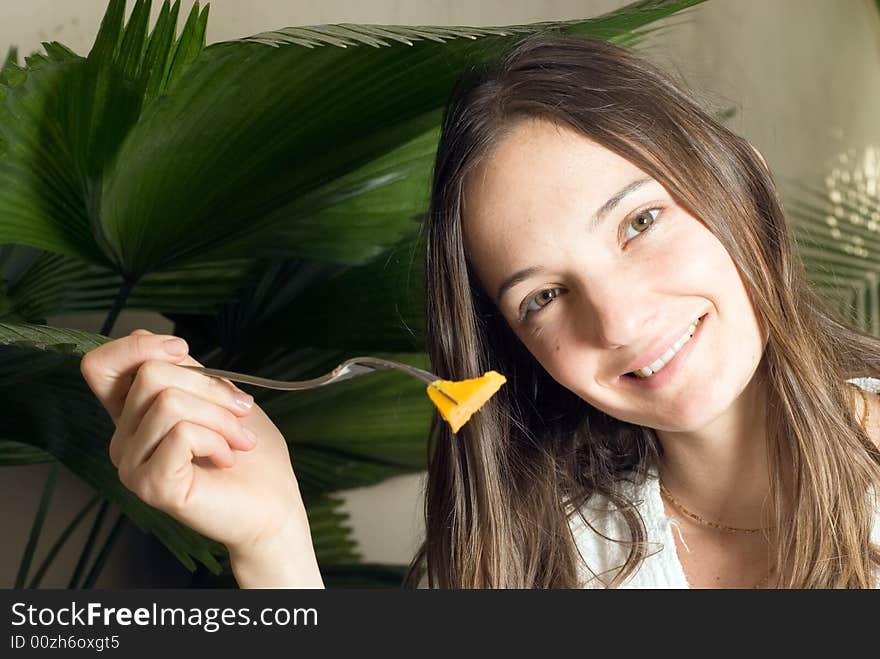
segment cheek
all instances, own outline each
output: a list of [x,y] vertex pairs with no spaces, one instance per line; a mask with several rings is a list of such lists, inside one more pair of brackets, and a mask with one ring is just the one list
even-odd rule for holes
[[555,379],[559,380],[560,367],[565,361],[563,357],[565,353],[564,348],[566,339],[558,331],[541,328],[537,334],[519,338],[537,362]]
[[578,350],[578,338],[569,334],[569,327],[563,326],[544,326],[534,335],[521,336],[520,339],[530,353],[549,375],[560,384],[580,395],[582,393],[578,385],[584,383],[596,369],[597,365],[589,350]]
[[664,244],[651,251],[652,255],[649,264],[649,271],[664,274],[659,289],[676,295],[685,294],[709,296],[730,285],[732,278],[737,277],[736,269],[723,245],[702,223],[682,211],[681,215],[673,220],[675,227],[664,236]]
[[612,415],[623,411],[613,407],[616,396],[596,379],[601,368],[600,352],[588,346],[584,346],[582,340],[576,336],[568,335],[562,330],[545,343],[530,347],[533,356],[556,382],[594,407]]
[[701,261],[700,268],[704,273],[694,273],[695,276],[705,276],[706,280],[707,293],[716,309],[719,319],[717,335],[719,354],[726,352],[735,357],[744,366],[755,364],[760,360],[766,340],[766,333],[762,327],[745,283],[730,255],[719,241],[705,229],[708,238],[701,241],[705,256]]
[[664,286],[673,291],[689,291],[693,295],[705,298],[712,305],[720,320],[717,336],[725,341],[734,341],[726,347],[739,346],[754,351],[755,344],[763,346],[763,333],[750,297],[736,265],[723,245],[701,222],[686,214],[687,231],[676,232],[674,243],[667,245],[652,261],[653,270],[664,273]]

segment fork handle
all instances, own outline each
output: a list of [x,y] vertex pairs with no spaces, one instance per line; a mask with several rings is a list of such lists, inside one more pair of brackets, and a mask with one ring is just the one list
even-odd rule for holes
[[188,365],[182,367],[198,371],[206,375],[224,378],[232,381],[276,390],[295,391],[311,389],[317,387],[327,384],[331,377],[326,375],[314,379],[295,382],[286,382],[244,374],[217,369]]

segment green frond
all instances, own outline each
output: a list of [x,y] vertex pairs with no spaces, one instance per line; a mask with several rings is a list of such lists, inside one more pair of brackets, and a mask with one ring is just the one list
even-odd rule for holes
[[180,5],[180,0],[176,0],[172,6],[165,0],[159,14],[154,28],[151,34],[141,69],[141,77],[140,86],[145,89],[144,100],[144,106],[149,105],[161,93],[166,89],[168,76],[173,57],[172,45],[174,44]]
[[856,325],[869,332],[880,334],[880,202],[875,194],[869,195],[854,181],[848,183],[838,181],[830,199],[829,192],[806,185],[796,185],[795,197],[790,205],[798,250],[811,282],[824,298],[830,302],[843,319]]
[[360,559],[349,523],[349,515],[341,510],[343,501],[338,497],[326,496],[321,496],[311,499],[305,499],[308,520],[317,559],[323,570],[326,565],[356,561]]
[[28,464],[44,463],[54,461],[54,458],[48,453],[40,449],[20,442],[0,439],[0,467]]
[[205,47],[205,39],[209,7],[208,5],[200,13],[198,1],[192,7],[176,47],[172,62],[165,79],[164,86],[168,87],[191,65]]

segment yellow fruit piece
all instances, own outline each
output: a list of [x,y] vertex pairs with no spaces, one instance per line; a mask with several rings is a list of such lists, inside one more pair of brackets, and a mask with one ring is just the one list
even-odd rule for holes
[[[450,425],[455,434],[471,417],[480,408],[493,396],[506,381],[505,377],[493,370],[486,373],[482,377],[460,381],[437,380],[428,385],[427,390],[428,395],[443,417]],[[444,392],[455,399],[458,404],[446,397]]]

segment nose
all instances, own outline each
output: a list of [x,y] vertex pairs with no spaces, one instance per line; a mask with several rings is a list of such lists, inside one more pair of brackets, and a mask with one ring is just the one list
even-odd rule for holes
[[580,285],[575,293],[579,307],[576,317],[583,320],[579,324],[583,339],[597,346],[610,349],[642,344],[660,313],[657,302],[651,302],[652,294],[645,282],[632,282],[609,276],[600,281],[593,279]]

